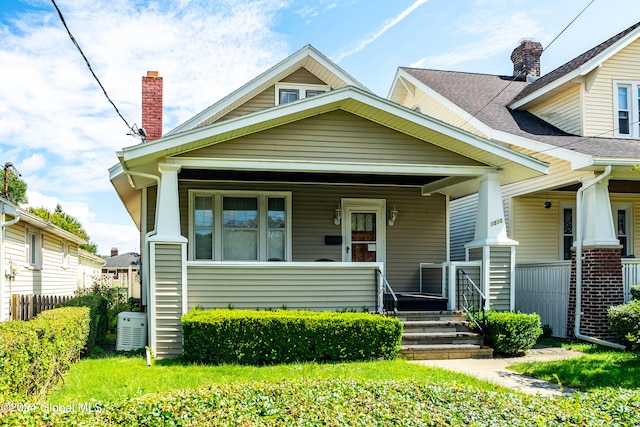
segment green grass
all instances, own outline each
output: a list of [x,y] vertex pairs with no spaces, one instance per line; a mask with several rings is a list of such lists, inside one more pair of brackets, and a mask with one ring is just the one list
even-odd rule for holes
[[504,389],[484,381],[466,375],[410,363],[403,360],[325,364],[309,363],[256,367],[252,366],[228,365],[212,366],[185,364],[178,361],[155,361],[150,368],[143,357],[110,356],[102,358],[84,359],[73,366],[66,376],[65,384],[45,399],[50,402],[87,402],[93,399],[102,402],[114,401],[129,397],[137,397],[145,394],[169,391],[179,389],[188,389],[210,384],[225,384],[243,382],[275,382],[302,380],[324,380],[413,381],[444,385],[468,385],[485,391],[499,391]]
[[561,361],[547,362],[533,362],[521,363],[510,366],[511,370],[578,390],[589,392],[600,389],[613,388],[636,389],[640,388],[640,357],[633,353],[618,351],[610,348],[583,342],[579,343],[565,340],[553,339],[546,339],[542,342],[547,345],[559,346],[585,353],[585,355],[578,358]]

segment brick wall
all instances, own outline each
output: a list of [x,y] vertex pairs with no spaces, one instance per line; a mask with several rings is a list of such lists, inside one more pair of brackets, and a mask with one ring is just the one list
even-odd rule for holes
[[146,76],[142,76],[142,128],[145,129],[147,136],[146,140],[149,141],[162,137],[163,105],[163,80],[156,71],[148,71]]
[[521,77],[529,76],[538,77],[540,76],[540,57],[543,51],[542,45],[538,42],[534,42],[530,40],[523,40],[519,46],[514,49],[511,55],[511,59],[514,66],[514,76],[518,75]]
[[[607,313],[610,306],[617,305],[624,303],[624,298],[621,257],[621,248],[584,248],[583,252],[582,283],[582,295],[581,302],[582,314],[580,332],[585,335],[610,341],[614,339],[613,333],[609,330]],[[573,251],[568,316],[568,335],[573,336],[575,321],[576,295],[576,276],[575,253]]]

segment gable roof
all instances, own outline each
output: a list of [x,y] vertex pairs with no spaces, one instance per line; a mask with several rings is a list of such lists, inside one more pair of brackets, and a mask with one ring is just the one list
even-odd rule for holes
[[574,79],[586,76],[591,72],[595,70],[606,60],[635,40],[640,36],[640,21],[632,26],[566,63],[536,80],[527,86],[519,93],[514,98],[510,105],[511,108],[523,108],[527,104],[539,98],[546,98],[557,92],[563,86],[571,83]]
[[512,137],[520,138],[513,144],[521,144],[525,139],[544,143],[535,150],[553,152],[554,156],[573,162],[575,167],[598,163],[590,156],[605,158],[611,161],[627,162],[631,159],[640,159],[640,140],[593,137],[585,137],[568,134],[526,111],[512,110],[508,107],[511,99],[527,86],[527,82],[513,81],[511,77],[482,74],[407,68],[400,68],[396,78],[404,78],[415,84],[420,84],[423,89],[437,93],[450,109],[457,111],[460,116],[471,122],[484,133],[505,142]]
[[104,269],[126,269],[130,267],[135,270],[140,269],[140,254],[131,252],[109,257],[104,257],[104,263],[102,267]]
[[326,83],[332,89],[337,89],[346,86],[353,86],[369,91],[365,87],[346,72],[310,45],[307,45],[282,61],[264,72],[241,87],[167,133],[166,136],[190,130],[212,122],[238,107],[298,69],[304,68]]

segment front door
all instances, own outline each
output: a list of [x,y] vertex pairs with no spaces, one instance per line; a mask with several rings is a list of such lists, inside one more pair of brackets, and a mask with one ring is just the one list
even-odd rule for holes
[[386,256],[385,245],[386,236],[385,217],[386,200],[377,199],[343,199],[342,203],[344,215],[343,228],[344,243],[343,252],[343,262],[384,262]]

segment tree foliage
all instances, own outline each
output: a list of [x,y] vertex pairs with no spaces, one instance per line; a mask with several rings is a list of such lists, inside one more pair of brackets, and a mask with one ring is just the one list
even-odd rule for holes
[[16,204],[24,204],[28,203],[28,199],[26,193],[27,189],[27,185],[25,181],[21,180],[17,174],[10,170],[8,173],[8,199],[12,202]]
[[37,208],[29,207],[27,211],[41,218],[50,222],[54,225],[79,237],[87,241],[88,243],[80,245],[80,248],[97,255],[97,243],[91,242],[89,236],[78,219],[64,212],[60,204],[58,204],[53,212],[44,207]]

